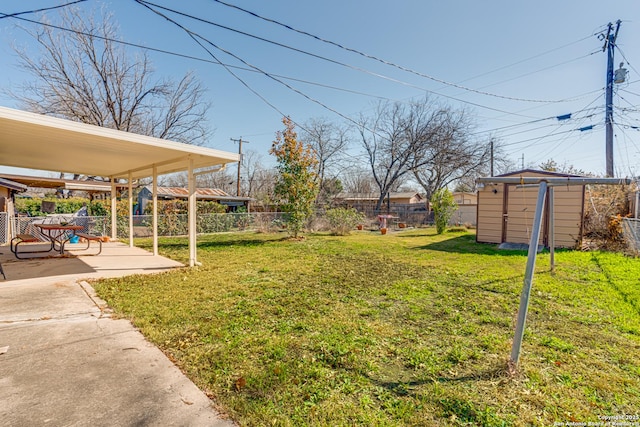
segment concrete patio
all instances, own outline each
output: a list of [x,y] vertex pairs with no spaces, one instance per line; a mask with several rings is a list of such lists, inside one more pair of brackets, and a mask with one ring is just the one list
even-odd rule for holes
[[104,245],[102,254],[97,256],[54,256],[17,260],[6,246],[0,248],[0,258],[7,280],[0,279],[0,420],[2,425],[21,426],[41,425],[58,426],[230,426],[235,424],[219,415],[210,399],[200,390],[159,350],[145,339],[126,319],[112,319],[105,302],[99,299],[85,279],[155,273],[182,267],[179,263],[121,243],[111,242]]

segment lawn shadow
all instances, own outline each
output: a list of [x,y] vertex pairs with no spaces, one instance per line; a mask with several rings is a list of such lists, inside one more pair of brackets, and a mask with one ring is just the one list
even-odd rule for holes
[[[275,238],[260,238],[248,236],[233,236],[232,238],[216,240],[212,240],[199,238],[197,244],[198,249],[232,247],[230,246],[252,247],[259,246],[274,242],[280,242],[285,241],[289,238],[286,236]],[[159,246],[168,249],[184,249],[188,248],[188,239],[185,238],[168,241],[160,241]],[[139,246],[144,247],[146,246],[151,247],[149,243],[143,243]]]
[[496,380],[509,378],[509,372],[506,362],[504,365],[496,366],[473,373],[457,376],[435,376],[420,380],[402,381],[385,381],[367,376],[368,380],[377,386],[385,389],[399,396],[413,395],[417,392],[416,388],[426,384],[431,384],[435,382],[442,383],[467,382],[480,381]]
[[471,235],[464,235],[437,242],[430,243],[422,246],[418,246],[413,249],[431,250],[452,253],[474,254],[489,255],[512,256],[527,256],[527,250],[500,250],[496,244],[482,243],[475,242],[475,235],[469,234]]

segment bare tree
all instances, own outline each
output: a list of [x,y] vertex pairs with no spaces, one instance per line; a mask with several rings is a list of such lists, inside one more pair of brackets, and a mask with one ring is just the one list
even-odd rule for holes
[[428,201],[433,193],[466,176],[476,176],[487,168],[491,154],[489,141],[477,141],[470,136],[473,124],[469,115],[465,110],[454,110],[449,107],[438,108],[432,117],[434,126],[427,134],[427,139],[420,146],[414,158],[411,168],[415,179],[425,191]]
[[418,170],[428,162],[427,151],[427,146],[435,140],[439,138],[443,131],[443,120],[447,117],[442,110],[427,99],[409,104],[393,103],[380,103],[373,119],[361,118],[359,130],[363,146],[368,156],[368,162],[379,191],[379,198],[375,209],[379,210],[388,192],[398,188],[404,183],[406,175],[411,171]]
[[78,9],[68,9],[61,12],[59,25],[72,31],[63,31],[44,25],[35,30],[23,29],[37,42],[42,54],[36,57],[24,50],[16,48],[22,68],[36,79],[24,84],[20,93],[11,93],[20,103],[23,109],[85,123],[202,146],[210,132],[205,119],[210,104],[204,100],[205,90],[192,73],[188,73],[176,83],[169,80],[153,80],[153,70],[146,52],[131,56],[117,41],[118,31],[110,15],[97,20],[94,15],[84,17]]
[[254,189],[258,186],[258,181],[261,171],[264,169],[261,163],[262,161],[262,156],[257,152],[253,150],[248,150],[242,154],[240,166],[241,168],[241,189],[242,193],[250,197],[252,197]]
[[257,169],[254,184],[250,196],[258,202],[258,204],[262,204],[266,208],[273,204],[276,199],[275,192],[275,188],[278,176],[276,169]]
[[311,146],[315,153],[318,162],[316,171],[319,187],[318,201],[325,204],[331,196],[335,194],[335,190],[340,187],[336,185],[336,169],[340,167],[343,155],[348,147],[349,143],[348,131],[346,127],[335,124],[323,118],[318,118],[310,120],[304,124],[304,129],[301,135],[301,141]]
[[[230,194],[234,194],[235,188],[235,175],[227,169],[225,169],[200,175],[197,178],[197,187],[218,189]],[[179,172],[161,177],[160,185],[174,187],[188,187],[188,176],[186,172]]]
[[377,185],[369,169],[364,168],[356,165],[345,169],[340,175],[340,179],[342,183],[344,191],[351,193],[372,194],[378,191]]

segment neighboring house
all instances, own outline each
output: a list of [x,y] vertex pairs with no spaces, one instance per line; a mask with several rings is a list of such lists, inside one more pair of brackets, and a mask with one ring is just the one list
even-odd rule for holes
[[[379,193],[351,193],[343,192],[336,195],[333,202],[334,206],[343,207],[352,207],[361,210],[370,210],[374,209],[379,199]],[[384,200],[383,209],[389,208],[392,210],[396,207],[402,206],[403,208],[410,207],[416,210],[426,210],[426,199],[418,193],[414,192],[390,192]]]
[[[111,182],[89,180],[85,179],[81,180],[62,179],[58,178],[7,174],[0,174],[0,178],[8,179],[28,186],[27,194],[34,197],[45,197],[47,193],[51,193],[53,189],[57,190],[60,195],[64,195],[65,189],[68,195],[70,191],[79,191],[86,194],[92,199],[98,194],[105,194],[111,191]],[[127,184],[117,183],[116,185],[119,190],[126,189]]]
[[451,217],[450,222],[451,225],[462,225],[467,224],[475,226],[477,219],[477,193],[465,192],[453,192],[454,201],[458,204],[458,208]]
[[477,205],[477,193],[465,192],[453,192],[454,201],[459,205]]
[[[523,185],[495,183],[486,184],[478,190],[477,219],[477,228],[476,241],[484,243],[529,243],[533,221],[535,214],[538,189],[537,185]],[[582,184],[572,186],[554,186],[555,246],[560,247],[573,248],[581,244],[583,235],[584,201],[585,188]],[[506,174],[499,177],[576,177],[578,176],[528,169]],[[547,190],[547,198],[545,205],[544,220],[540,237],[540,244],[548,246],[549,240],[549,207]]]
[[[225,192],[219,189],[203,188],[196,188],[196,200],[207,200],[216,201],[221,204],[226,206],[228,212],[235,211],[240,207],[245,207],[249,211],[249,205],[252,199],[247,197],[242,197],[232,196]],[[181,187],[157,187],[157,195],[159,200],[187,199],[189,195],[188,189]],[[138,195],[138,213],[144,213],[147,205],[152,199],[152,186],[149,185],[142,188]]]
[[23,192],[27,190],[27,186],[18,182],[4,178],[0,178],[0,244],[6,243],[10,240],[13,233],[12,227],[14,223],[15,212],[14,201],[14,195],[19,192]]

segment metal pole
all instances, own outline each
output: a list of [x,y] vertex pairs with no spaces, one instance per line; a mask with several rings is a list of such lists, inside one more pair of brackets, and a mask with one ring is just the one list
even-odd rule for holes
[[128,178],[128,205],[129,217],[128,215],[129,221],[129,246],[132,247],[134,246],[133,237],[133,200],[132,173],[133,172],[129,171]]
[[196,228],[196,185],[194,173],[194,161],[191,156],[188,161],[188,222],[189,250],[189,266],[194,267],[197,263]]
[[152,216],[153,238],[153,253],[155,257],[159,254],[158,247],[158,188],[158,184],[157,165],[154,163],[152,172],[153,176],[152,195],[152,201],[153,205]]
[[493,177],[494,175],[494,142],[493,137],[490,141],[490,176]]
[[607,54],[608,61],[607,62],[606,87],[606,114],[605,121],[606,129],[605,133],[606,141],[606,177],[614,177],[613,158],[613,63],[614,59],[613,40],[613,34],[611,34],[608,41]]
[[111,239],[115,241],[117,238],[117,191],[115,177],[111,177],[111,235]]
[[239,140],[239,158],[237,174],[237,189],[236,196],[240,196],[241,195],[240,190],[241,192],[241,172],[242,152],[242,137],[240,137]]
[[607,177],[614,177],[613,148],[613,112],[614,58],[614,52],[616,40],[621,21],[618,20],[615,32],[612,32],[612,25],[610,22],[606,41],[607,53],[606,97],[606,115],[605,119],[606,129],[606,173]]
[[239,144],[239,158],[238,162],[237,179],[237,189],[236,194],[239,198],[241,195],[241,173],[242,151],[242,146],[243,142],[245,143],[249,143],[250,141],[243,140],[241,136],[239,139],[237,139],[229,138],[234,142],[238,142]]
[[554,206],[554,187],[549,187],[549,236],[550,258],[550,268],[552,273],[556,272],[555,271],[555,221]]
[[542,221],[547,185],[546,181],[541,181],[536,206],[536,210],[528,252],[528,256],[524,280],[524,285],[522,290],[515,334],[512,346],[510,361],[515,368],[518,364],[528,309],[530,295],[535,268],[536,256]]

